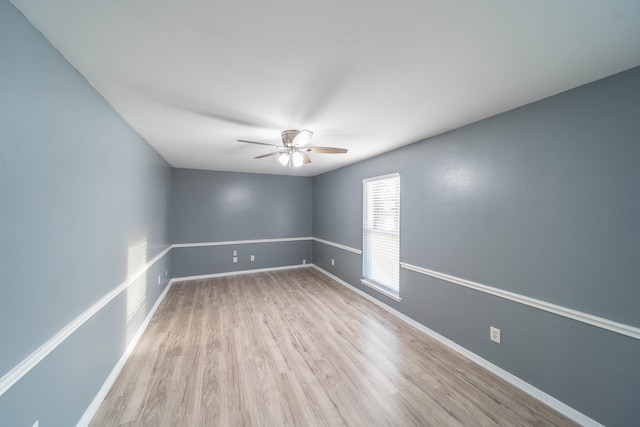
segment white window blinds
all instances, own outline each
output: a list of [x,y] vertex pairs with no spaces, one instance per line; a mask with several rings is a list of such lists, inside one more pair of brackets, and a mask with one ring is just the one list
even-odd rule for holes
[[364,216],[363,221],[363,281],[369,282],[375,286],[381,286],[397,295],[399,291],[399,253],[400,199],[400,177],[398,173],[379,177],[367,179],[363,181]]

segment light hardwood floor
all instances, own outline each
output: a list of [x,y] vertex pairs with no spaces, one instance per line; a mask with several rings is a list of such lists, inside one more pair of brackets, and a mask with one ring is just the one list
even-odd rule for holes
[[534,399],[312,268],[305,268],[177,283],[172,286],[93,420],[91,426],[234,426],[238,425],[299,426],[490,426],[575,425],[571,421]]

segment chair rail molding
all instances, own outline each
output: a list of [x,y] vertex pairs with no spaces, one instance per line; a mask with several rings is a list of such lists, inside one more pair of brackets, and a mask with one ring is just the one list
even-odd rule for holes
[[558,305],[512,292],[489,286],[458,277],[402,262],[400,264],[402,268],[445,281],[454,284],[462,286],[509,300],[578,321],[603,329],[627,336],[636,339],[640,339],[640,328],[631,325],[625,324]]

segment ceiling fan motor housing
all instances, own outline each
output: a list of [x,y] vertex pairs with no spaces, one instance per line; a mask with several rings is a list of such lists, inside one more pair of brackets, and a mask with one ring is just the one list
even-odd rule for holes
[[284,146],[288,148],[293,147],[293,142],[295,138],[300,132],[301,131],[295,130],[286,130],[281,133],[281,136]]

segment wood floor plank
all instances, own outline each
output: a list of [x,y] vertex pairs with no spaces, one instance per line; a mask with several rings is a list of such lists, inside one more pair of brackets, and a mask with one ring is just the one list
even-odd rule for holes
[[176,283],[172,286],[92,421],[91,426],[359,426],[363,425],[378,426],[571,426],[575,424],[550,408],[363,298],[311,268],[304,268]]

